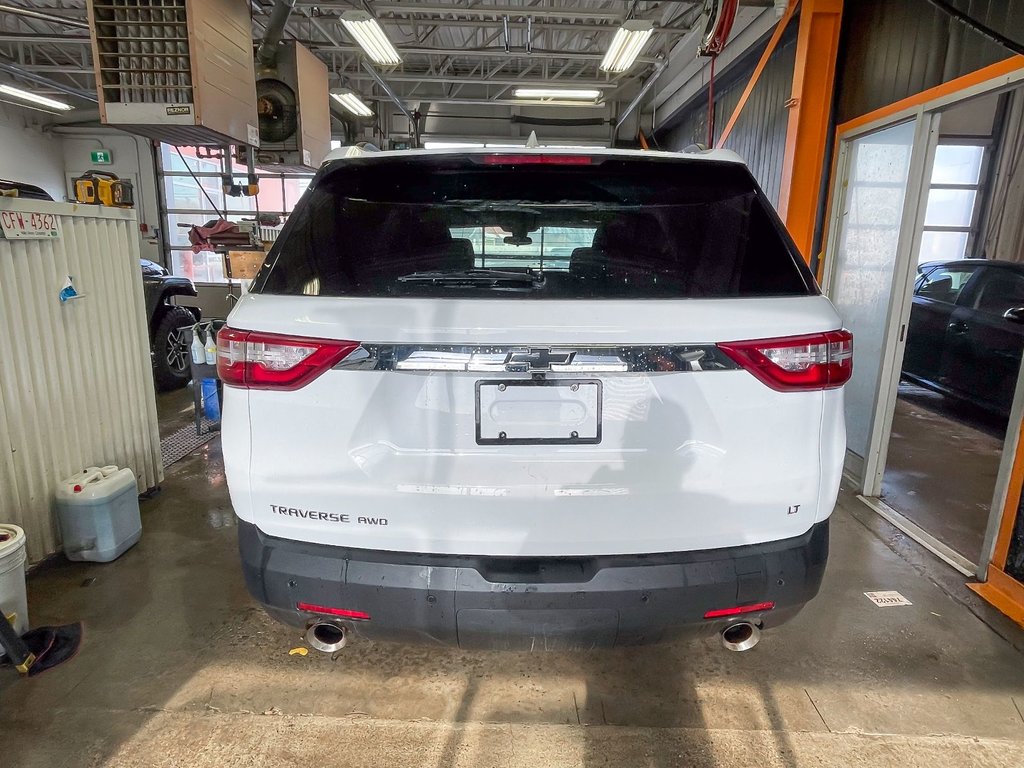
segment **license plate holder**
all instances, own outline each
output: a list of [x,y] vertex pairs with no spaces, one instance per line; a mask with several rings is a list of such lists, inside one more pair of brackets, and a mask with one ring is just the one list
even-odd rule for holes
[[602,435],[602,381],[594,379],[518,379],[514,380],[480,380],[475,384],[476,443],[482,445],[583,445],[600,443]]

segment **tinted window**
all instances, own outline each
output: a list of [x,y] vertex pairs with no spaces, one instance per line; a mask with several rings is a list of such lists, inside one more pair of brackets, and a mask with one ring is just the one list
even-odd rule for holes
[[985,271],[974,302],[976,309],[993,314],[1002,315],[1009,309],[1024,307],[1024,277],[1012,269],[990,268]]
[[478,162],[466,158],[368,159],[326,172],[292,217],[254,285],[254,292],[340,296],[396,296],[550,298],[663,298],[800,295],[816,292],[813,281],[744,166],[703,161],[669,162],[610,160],[594,165],[488,165]]
[[937,267],[922,278],[917,291],[919,296],[946,303],[955,304],[963,288],[974,273],[976,267],[972,266]]

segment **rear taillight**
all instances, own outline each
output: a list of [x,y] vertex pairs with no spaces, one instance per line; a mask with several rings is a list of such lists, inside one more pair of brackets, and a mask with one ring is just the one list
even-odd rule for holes
[[217,365],[219,378],[228,386],[257,389],[295,390],[305,385],[342,360],[359,346],[358,342],[329,340],[272,334],[224,327],[217,335],[218,356]]
[[719,343],[718,347],[732,359],[771,388],[780,391],[805,391],[840,387],[851,378],[853,363],[853,336],[844,329],[819,334],[738,342]]

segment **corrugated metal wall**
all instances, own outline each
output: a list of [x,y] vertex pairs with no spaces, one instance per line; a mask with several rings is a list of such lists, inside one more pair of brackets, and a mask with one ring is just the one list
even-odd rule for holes
[[[54,495],[58,482],[88,466],[112,464],[133,469],[141,491],[157,486],[163,477],[141,273],[136,219],[134,211],[0,198],[0,211],[53,213],[60,217],[62,236],[56,240],[0,240],[0,521],[14,523],[26,529],[28,556],[33,562],[60,548],[54,513]],[[61,304],[57,297],[69,274],[83,297]]]
[[[789,113],[784,103],[791,97],[796,48],[796,22],[787,30],[758,81],[725,146],[737,152],[745,159],[753,174],[774,205],[778,203]],[[765,48],[761,44],[715,84],[715,114],[716,140],[728,121]],[[707,91],[681,110],[678,120],[661,141],[663,148],[678,151],[693,143],[707,144]]]
[[[837,83],[837,121],[843,122],[1009,57],[1011,52],[949,17],[925,0],[848,0],[844,5],[842,40]],[[1024,0],[951,0],[952,4],[987,26],[1016,41],[1024,41]]]

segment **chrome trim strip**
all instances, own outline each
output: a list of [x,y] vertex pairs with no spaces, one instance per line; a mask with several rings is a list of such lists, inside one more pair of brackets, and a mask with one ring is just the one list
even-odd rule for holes
[[686,345],[650,345],[606,347],[524,346],[363,344],[338,364],[334,369],[412,372],[457,372],[494,374],[517,373],[631,373],[696,372],[739,369],[738,365],[714,344]]

